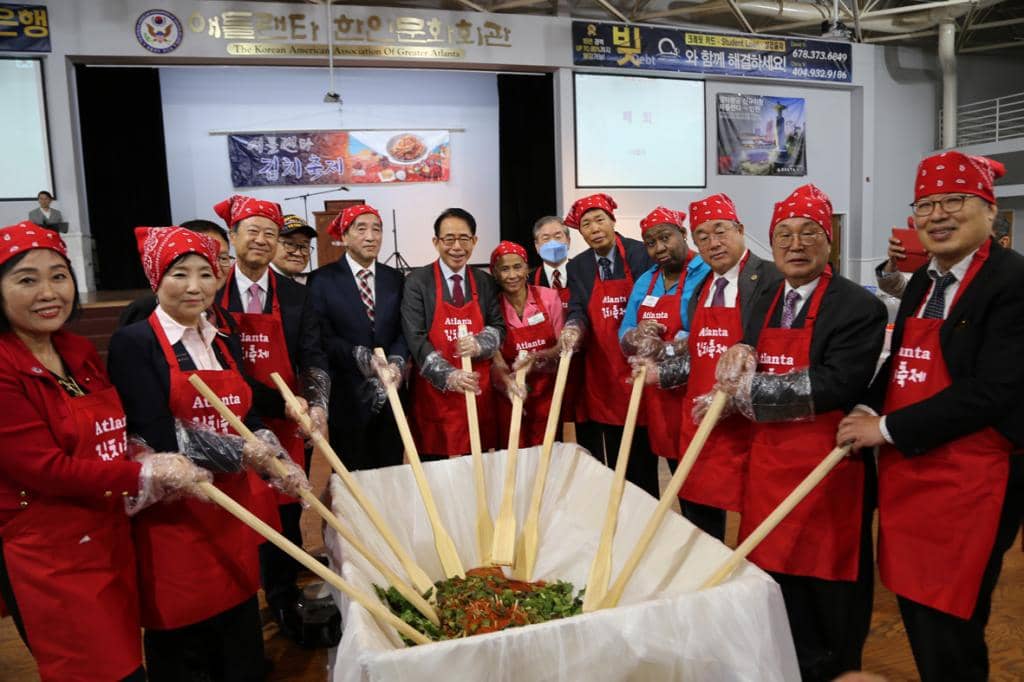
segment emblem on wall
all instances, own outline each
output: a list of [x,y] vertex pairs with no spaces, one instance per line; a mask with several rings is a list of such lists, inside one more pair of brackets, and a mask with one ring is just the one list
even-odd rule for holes
[[135,33],[138,43],[151,52],[159,54],[166,54],[176,49],[181,43],[183,36],[182,25],[176,16],[164,10],[149,10],[140,15],[135,26]]

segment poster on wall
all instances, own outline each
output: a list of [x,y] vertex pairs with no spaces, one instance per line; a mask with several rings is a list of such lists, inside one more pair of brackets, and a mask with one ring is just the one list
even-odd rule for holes
[[718,94],[717,100],[718,142],[718,175],[755,175],[806,176],[806,112],[804,99],[735,94]]
[[0,52],[51,52],[48,12],[46,6],[38,5],[0,3]]
[[446,130],[337,130],[327,131],[239,133],[227,135],[232,184],[236,188],[270,186],[445,182],[450,180],[450,132]]

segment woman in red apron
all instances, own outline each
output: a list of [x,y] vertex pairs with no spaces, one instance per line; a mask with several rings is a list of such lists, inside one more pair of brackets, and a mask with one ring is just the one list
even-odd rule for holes
[[508,433],[511,425],[511,399],[514,389],[514,366],[520,353],[526,352],[532,360],[527,381],[528,390],[524,404],[519,447],[531,447],[542,443],[550,410],[559,350],[558,339],[564,320],[561,302],[555,290],[527,284],[528,267],[526,250],[517,244],[503,240],[491,254],[491,269],[501,291],[502,309],[506,325],[506,336],[500,352],[494,359],[493,371],[496,376],[495,404],[499,435]]
[[[884,337],[885,307],[862,287],[832,274],[828,264],[831,236],[831,202],[814,185],[806,185],[775,206],[770,236],[774,261],[786,280],[759,305],[755,318],[760,329],[755,350],[741,343],[723,354],[718,366],[718,386],[734,396],[734,406],[755,422],[742,498],[739,542],[746,538],[835,446],[834,432],[846,409],[860,399],[873,374]],[[858,669],[870,621],[872,583],[870,525],[872,478],[861,456],[847,457],[804,499],[750,555],[750,560],[771,573],[782,589],[802,676],[806,680],[830,680],[847,670]],[[728,376],[740,356],[742,370]]]
[[1004,172],[1000,163],[951,151],[922,160],[916,177],[914,210],[917,232],[933,259],[913,275],[906,289],[893,334],[893,350],[865,402],[885,417],[854,412],[841,423],[837,438],[858,447],[879,446],[879,569],[882,582],[896,593],[919,674],[923,680],[985,680],[989,673],[985,629],[1002,560],[1018,529],[1022,502],[1010,483],[1011,438],[1020,443],[1021,425],[1019,401],[1024,385],[1024,373],[1012,351],[1024,343],[1019,324],[1024,302],[1021,284],[1024,259],[990,240],[996,210],[993,180]]
[[77,291],[64,243],[57,234],[26,222],[0,229],[0,398],[4,408],[0,413],[0,595],[34,657],[43,682],[86,682],[94,680],[143,680],[135,555],[125,500],[138,507],[179,486],[185,488],[209,476],[179,455],[147,454],[132,462],[128,457],[124,411],[90,341],[60,330],[76,305]]
[[[157,448],[181,445],[188,456],[217,471],[213,483],[244,507],[253,509],[262,483],[255,470],[267,471],[267,459],[284,457],[276,440],[251,413],[251,388],[238,368],[242,353],[237,338],[224,336],[205,316],[216,291],[217,248],[210,240],[180,228],[137,228],[136,233],[144,269],[160,303],[148,320],[120,329],[111,339],[109,358],[110,374],[125,404],[129,430]],[[187,680],[191,679],[258,680],[263,675],[262,635],[256,596],[259,586],[258,546],[263,539],[224,510],[210,504],[186,499],[155,505],[136,516],[134,534],[138,555],[142,621],[148,673],[151,680]],[[250,445],[232,433],[225,420],[188,383],[189,375],[198,374],[236,415],[267,441]],[[301,469],[279,485],[292,490],[301,476]]]

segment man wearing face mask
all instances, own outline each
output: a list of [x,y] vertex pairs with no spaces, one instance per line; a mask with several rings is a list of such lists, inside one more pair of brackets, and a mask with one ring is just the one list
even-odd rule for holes
[[[575,201],[563,223],[578,230],[590,248],[570,260],[567,267],[570,290],[569,315],[559,338],[563,348],[584,348],[584,379],[581,391],[588,422],[577,425],[577,441],[594,456],[614,469],[617,460],[630,394],[631,367],[620,349],[618,331],[635,277],[650,268],[651,261],[642,242],[620,236],[615,229],[616,201],[606,194],[597,194]],[[659,492],[656,461],[650,454],[647,432],[640,418],[634,432],[626,478],[657,498]]]

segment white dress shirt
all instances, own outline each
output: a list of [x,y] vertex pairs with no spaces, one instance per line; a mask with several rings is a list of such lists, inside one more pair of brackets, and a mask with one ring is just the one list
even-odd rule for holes
[[725,306],[730,308],[735,307],[738,295],[738,283],[741,266],[748,253],[746,250],[734,266],[721,276],[713,273],[713,278],[703,307],[711,307],[715,291],[717,281],[720,279],[725,279],[727,283],[723,291]]
[[184,326],[175,320],[158,305],[156,309],[157,318],[168,341],[171,346],[180,341],[192,359],[197,370],[219,370],[223,369],[212,348],[212,344],[217,335],[217,328],[202,314],[199,318],[198,328]]
[[[951,271],[957,280],[947,286],[944,292],[944,306],[943,319],[947,318],[960,285],[964,279],[977,249],[946,271],[941,269],[934,258],[930,261],[928,268],[929,276],[933,273],[940,277]],[[933,278],[922,305],[916,316],[923,317],[924,311],[934,289],[935,282]]]
[[[369,270],[371,274],[369,281],[369,285],[373,293],[374,301],[376,301],[376,273],[375,271],[376,261],[372,261],[369,266],[365,267],[356,262],[346,250],[345,257],[349,267],[356,281],[357,291],[359,286],[359,272],[364,269]],[[446,266],[442,262],[442,268]]]
[[254,282],[247,277],[236,264],[235,269],[235,281],[238,288],[240,301],[244,311],[248,308],[249,298],[248,290],[254,283],[258,285],[261,291],[260,306],[261,310],[265,305],[269,286],[269,268],[265,271],[258,281]]
[[793,312],[794,320],[798,317],[803,308],[814,292],[820,282],[820,276],[810,282],[795,288],[790,285],[788,281],[785,283],[783,294],[778,305],[784,306],[786,298],[791,291],[797,291],[800,295]]
[[464,300],[468,301],[470,298],[470,285],[468,279],[468,274],[464,265],[459,271],[453,271],[444,261],[439,259],[439,263],[445,285],[451,297],[451,276],[456,274],[462,277],[460,284],[463,290]]
[[567,259],[557,266],[554,266],[545,261],[543,263],[544,273],[547,279],[548,286],[552,288],[554,287],[554,272],[557,271],[560,273],[560,278],[562,287],[568,287],[567,264]]

